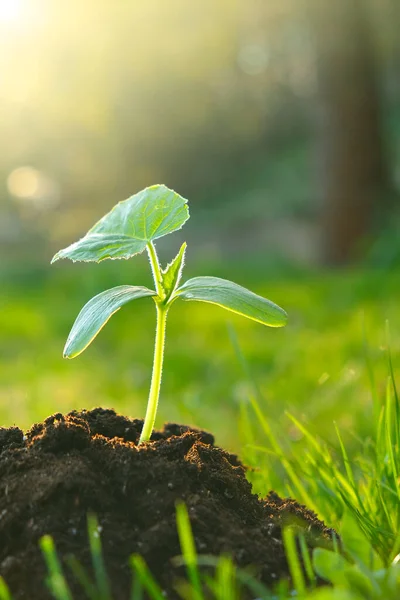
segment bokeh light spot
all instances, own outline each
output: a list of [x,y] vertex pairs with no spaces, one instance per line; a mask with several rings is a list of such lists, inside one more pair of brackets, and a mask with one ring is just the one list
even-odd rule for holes
[[7,179],[7,187],[10,194],[22,205],[29,205],[34,208],[42,210],[52,208],[58,204],[60,199],[60,192],[58,183],[42,172],[31,166],[21,166],[13,170],[9,175]]
[[29,166],[24,166],[15,169],[8,175],[7,183],[8,190],[10,194],[18,198],[25,199],[31,199],[36,198],[40,187],[40,172]]

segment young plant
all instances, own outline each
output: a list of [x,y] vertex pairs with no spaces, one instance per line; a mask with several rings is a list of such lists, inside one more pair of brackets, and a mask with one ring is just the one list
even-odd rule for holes
[[284,310],[275,304],[232,282],[215,277],[195,277],[180,285],[187,243],[183,243],[177,255],[165,269],[161,268],[155,248],[154,241],[181,228],[189,217],[187,200],[164,185],[154,185],[143,190],[118,204],[89,230],[83,238],[58,252],[51,262],[67,257],[73,261],[86,261],[99,262],[105,259],[126,259],[147,250],[154,281],[155,291],[139,286],[121,285],[102,292],[90,300],[81,310],[70,332],[64,350],[64,358],[74,358],[85,350],[113,314],[129,301],[143,297],[152,297],[155,303],[157,318],[154,359],[149,398],[144,424],[139,443],[150,439],[155,421],[161,382],[167,314],[173,303],[179,299],[189,301],[197,300],[214,304],[268,326],[279,327],[286,324],[287,316]]

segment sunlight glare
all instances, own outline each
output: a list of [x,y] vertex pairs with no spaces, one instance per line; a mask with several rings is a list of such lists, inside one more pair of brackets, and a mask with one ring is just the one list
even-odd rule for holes
[[22,10],[21,0],[0,0],[0,22],[8,23],[16,20],[20,17]]

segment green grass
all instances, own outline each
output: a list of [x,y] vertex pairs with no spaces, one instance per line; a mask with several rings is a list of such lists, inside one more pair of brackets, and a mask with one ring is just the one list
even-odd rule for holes
[[[261,396],[261,409],[268,415],[272,427],[300,445],[304,437],[284,415],[287,410],[326,439],[336,441],[333,420],[345,431],[355,430],[363,438],[371,434],[371,384],[366,362],[372,363],[378,393],[384,388],[387,367],[385,353],[385,319],[391,324],[394,368],[399,366],[400,326],[400,279],[397,274],[389,275],[349,272],[340,274],[299,276],[286,280],[276,278],[269,283],[255,280],[262,273],[244,268],[240,273],[234,264],[231,271],[203,267],[202,272],[229,277],[262,293],[288,310],[290,322],[285,329],[272,329],[232,316],[216,307],[193,302],[182,303],[171,312],[168,326],[164,373],[157,424],[161,425],[166,420],[188,423],[214,432],[218,443],[233,450],[239,450],[236,422],[247,387],[246,375],[236,358],[227,325],[232,324]],[[134,417],[144,416],[150,382],[155,325],[155,310],[150,299],[138,300],[115,315],[86,352],[72,361],[61,359],[66,337],[78,311],[91,295],[117,283],[129,282],[147,285],[146,274],[129,270],[126,265],[113,277],[101,266],[73,265],[74,272],[64,266],[38,287],[8,289],[0,308],[0,420],[3,425],[18,424],[24,428],[54,412],[100,405],[110,407]]]
[[[320,550],[309,556],[301,539],[296,542],[291,531],[285,532],[285,544],[297,597],[313,600],[397,600],[400,596],[400,428],[397,374],[400,361],[400,278],[397,273],[363,272],[297,275],[287,279],[276,279],[254,286],[254,271],[235,269],[235,273],[216,271],[210,274],[230,277],[240,283],[254,287],[288,310],[290,321],[286,330],[273,330],[233,317],[229,322],[219,309],[194,303],[182,304],[180,322],[179,311],[171,315],[158,423],[172,419],[208,429],[216,435],[217,443],[237,452],[254,470],[248,473],[256,491],[264,496],[271,488],[306,504],[342,535],[345,554]],[[57,274],[36,289],[10,288],[0,312],[1,345],[0,350],[0,417],[4,425],[17,424],[25,427],[53,412],[104,405],[136,417],[144,414],[150,375],[155,313],[150,302],[139,302],[114,317],[85,355],[73,361],[61,360],[63,343],[77,310],[93,292],[117,283],[102,274],[103,281],[87,278],[83,269],[80,290],[71,275],[66,282]],[[196,556],[184,507],[178,507],[178,525],[187,577],[177,585],[182,598],[202,598],[202,586],[206,586],[217,600],[237,600],[243,587],[251,589],[254,597],[283,600],[293,597],[289,584],[284,582],[271,592],[263,589],[246,571],[236,570],[228,557]],[[109,598],[99,538],[92,542],[96,579],[92,583],[75,563],[72,568],[91,598]],[[160,590],[140,556],[131,558],[135,575],[132,600],[143,598],[143,589],[152,598],[160,599]],[[68,598],[56,561],[47,559],[56,600]],[[330,589],[314,589],[315,572],[333,583]],[[0,579],[0,600],[10,598]],[[199,568],[203,563],[213,567],[205,577]],[[147,284],[140,274],[131,282]],[[299,563],[298,548],[306,565],[303,570]],[[47,552],[53,552],[47,540]]]

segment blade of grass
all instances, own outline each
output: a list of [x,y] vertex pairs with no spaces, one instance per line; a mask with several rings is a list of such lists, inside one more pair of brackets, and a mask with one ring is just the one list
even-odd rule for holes
[[336,422],[334,422],[335,429],[338,439],[341,451],[346,472],[349,481],[354,492],[357,496],[357,499],[359,499],[351,466],[346,449],[343,442],[339,429]]
[[[393,449],[394,445],[392,439],[392,404],[391,391],[392,383],[389,376],[387,383],[386,392],[386,404],[385,423],[386,445],[387,454],[389,459],[389,466],[393,479],[393,483],[398,495],[399,500],[400,498],[400,493],[398,481],[398,477],[397,466]],[[395,419],[397,416],[395,414]]]
[[303,562],[305,571],[310,584],[313,589],[316,584],[316,578],[312,564],[311,557],[307,545],[303,532],[299,532],[298,537],[301,555]]
[[[235,572],[236,580],[243,586],[247,588],[255,598],[259,598],[261,600],[272,600],[273,597],[268,589],[253,576],[252,573],[247,570],[235,566]],[[197,564],[200,566],[205,566],[217,568],[219,560],[219,558],[211,555],[197,555]],[[185,562],[182,556],[178,556],[173,559],[173,563],[177,566],[182,566]]]
[[8,587],[3,578],[0,575],[0,600],[12,600],[12,597]]
[[340,553],[339,541],[335,532],[333,532],[332,535],[332,541],[333,551],[336,553]]
[[89,542],[91,553],[93,567],[97,586],[98,600],[111,600],[111,597],[107,575],[103,560],[100,534],[98,521],[96,516],[92,514],[88,514],[88,519],[87,521]]
[[144,596],[143,595],[143,587],[141,581],[139,577],[133,577],[132,580],[132,584],[130,600],[143,600]]
[[396,446],[398,452],[400,448],[400,409],[399,396],[397,390],[396,381],[394,375],[393,363],[392,358],[391,350],[390,333],[389,321],[386,319],[386,332],[387,354],[388,361],[389,375],[393,389],[394,396],[395,416],[395,434]]
[[50,536],[47,535],[42,537],[39,543],[42,550],[48,571],[48,584],[50,591],[56,600],[72,600],[72,596],[65,579],[62,570],[61,565],[57,556],[53,540]]
[[139,580],[143,588],[147,593],[150,597],[150,600],[165,600],[165,597],[161,589],[152,576],[144,560],[140,555],[134,554],[130,560],[131,564],[134,574]]
[[234,581],[234,566],[230,557],[222,555],[219,560],[216,571],[216,575],[218,600],[236,600],[237,596]]
[[91,580],[86,570],[76,558],[73,554],[66,557],[65,561],[70,569],[77,582],[79,583],[87,597],[91,600],[98,600],[98,593],[95,584]]
[[293,582],[294,587],[299,597],[304,596],[306,589],[303,572],[296,548],[296,540],[294,530],[290,527],[286,527],[283,531],[283,540],[290,572]]
[[382,405],[377,425],[376,440],[375,448],[376,456],[376,461],[378,465],[384,464],[383,463],[385,455],[385,438],[384,434],[385,428],[385,406]]
[[181,548],[187,571],[187,574],[193,588],[193,598],[201,600],[202,596],[202,592],[199,572],[197,562],[197,555],[193,536],[189,518],[186,506],[182,502],[178,502],[176,506],[176,517],[178,534]]

